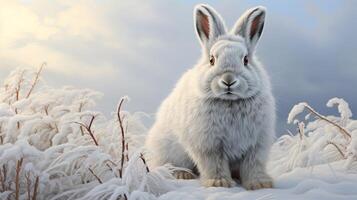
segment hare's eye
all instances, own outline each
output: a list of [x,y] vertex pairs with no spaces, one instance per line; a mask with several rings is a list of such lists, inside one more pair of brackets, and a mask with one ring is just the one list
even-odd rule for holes
[[215,63],[215,58],[212,54],[210,57],[210,58],[209,62],[210,60],[210,64],[212,67]]
[[244,65],[247,66],[248,62],[248,57],[246,56],[244,56],[243,61]]

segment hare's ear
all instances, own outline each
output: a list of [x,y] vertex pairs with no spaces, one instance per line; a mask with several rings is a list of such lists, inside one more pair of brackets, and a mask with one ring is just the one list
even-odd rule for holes
[[264,25],[266,11],[265,7],[260,6],[248,10],[240,17],[234,26],[232,30],[233,34],[242,36],[246,41],[248,48],[249,52],[253,52],[255,48],[262,33]]
[[207,5],[200,4],[195,7],[194,12],[194,16],[195,28],[199,39],[203,47],[209,49],[212,44],[212,43],[217,37],[226,33],[226,28],[224,23],[220,15],[211,7]]

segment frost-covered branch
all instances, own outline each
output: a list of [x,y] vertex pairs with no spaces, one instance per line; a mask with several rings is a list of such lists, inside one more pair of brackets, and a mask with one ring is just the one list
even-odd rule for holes
[[346,101],[341,98],[338,98],[336,97],[329,100],[326,105],[329,107],[334,107],[332,106],[336,105],[339,113],[340,113],[341,117],[341,118],[340,122],[341,126],[346,126],[347,123],[350,117],[352,117],[352,113],[349,107],[349,105]]
[[5,165],[4,163],[0,169],[0,177],[1,191],[3,192],[7,190],[6,181],[7,183],[7,171],[8,171],[6,166]]
[[333,125],[339,129],[341,133],[345,135],[348,139],[351,139],[351,134],[344,128],[338,124],[330,120],[326,117],[322,115],[316,111],[311,107],[307,104],[304,106],[312,113],[321,119]]
[[44,66],[46,66],[46,62],[45,62],[43,63],[42,63],[38,71],[37,71],[33,81],[29,90],[26,96],[26,98],[29,98],[34,89],[38,82],[39,78]]
[[150,171],[150,170],[147,164],[143,154],[141,153],[140,152],[140,157],[142,161],[146,168],[146,172],[149,173]]
[[[24,80],[24,75],[25,71],[23,70],[22,70],[18,78],[17,83],[15,89],[15,98],[16,96],[15,100],[18,101],[20,98],[20,93],[22,84]],[[18,112],[16,111],[15,111],[16,113]]]
[[299,122],[298,125],[298,130],[301,141],[305,135],[304,131],[305,125],[303,122]]
[[[28,172],[25,172],[26,185],[27,195],[27,199],[30,200],[36,200],[37,198],[38,189],[39,185],[39,176],[33,176],[34,179],[35,177],[35,181],[33,185],[31,177],[31,171],[26,171]],[[32,198],[30,197],[32,196]],[[32,192],[32,195],[31,194]]]
[[122,139],[121,148],[122,146],[121,156],[121,160],[119,172],[119,177],[122,178],[124,166],[125,157],[125,144],[126,146],[125,137],[125,133],[123,124],[123,120],[121,115],[121,111],[123,103],[125,99],[126,98],[122,98],[117,108],[117,116],[121,133]]
[[39,183],[39,176],[36,177],[36,178],[34,187],[33,192],[32,200],[36,200],[37,198]]
[[83,128],[85,129],[92,139],[96,146],[99,146],[99,144],[97,140],[94,135],[94,131],[92,130],[92,126],[94,121],[97,116],[98,115],[91,115],[91,118],[89,124],[87,125],[83,123],[79,122],[73,122],[77,124],[78,124]]
[[91,173],[98,181],[101,185],[103,182],[94,172],[91,168],[88,168],[88,169]]
[[21,158],[21,159],[17,161],[16,170],[15,185],[15,199],[18,200],[19,200],[20,194],[20,174],[23,162],[23,158]]
[[27,191],[27,199],[31,199],[31,177],[30,179],[31,173],[29,171],[25,173],[26,184],[27,188],[26,187]]
[[304,102],[303,102],[294,106],[289,114],[288,119],[288,123],[291,123],[297,115],[303,112],[304,108],[306,108],[309,112],[313,114],[322,120],[327,122],[338,128],[338,129],[349,141],[351,138],[351,134],[344,128],[335,122],[334,122],[330,120],[326,117],[322,115],[312,108],[311,106]]
[[335,147],[344,159],[348,158],[347,157],[343,151],[342,150],[340,146],[335,143],[331,141],[329,141],[328,140],[327,145],[331,145]]

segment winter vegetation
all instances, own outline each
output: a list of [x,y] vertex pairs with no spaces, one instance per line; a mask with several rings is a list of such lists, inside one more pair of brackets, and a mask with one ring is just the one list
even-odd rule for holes
[[128,199],[139,200],[174,199],[314,199],[318,197],[324,199],[357,199],[357,120],[351,119],[352,115],[347,102],[339,98],[333,98],[326,103],[328,107],[337,107],[340,116],[325,116],[312,108],[308,103],[299,103],[293,107],[288,117],[288,122],[296,124],[297,128],[296,134],[285,135],[277,139],[272,148],[268,169],[275,181],[275,188],[255,191],[247,191],[239,186],[232,188],[207,188],[200,186],[197,180],[175,180],[171,174],[174,168],[170,166],[163,166],[151,170],[146,164],[144,145],[147,128],[140,122],[145,113],[130,113],[125,110],[125,104],[129,102],[127,96],[121,99],[109,119],[102,113],[94,110],[96,100],[103,95],[90,89],[79,89],[71,87],[51,88],[40,76],[45,63],[38,70],[16,69],[4,80],[0,90],[0,199],[8,200],[13,199],[47,199],[55,200],[66,199],[107,200]]

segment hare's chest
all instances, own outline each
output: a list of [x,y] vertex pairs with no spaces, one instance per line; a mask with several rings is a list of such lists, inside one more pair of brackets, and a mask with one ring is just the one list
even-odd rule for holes
[[[226,110],[220,114],[222,114],[220,118],[220,123],[217,124],[217,128],[219,133],[216,139],[221,141],[221,147],[223,151],[230,160],[240,159],[243,154],[252,146],[256,143],[256,138],[254,119],[244,108],[240,108],[240,109],[231,106],[230,111]],[[213,131],[211,134],[215,134]]]
[[218,104],[211,106],[207,106],[204,112],[197,113],[195,117],[198,123],[194,124],[192,128],[195,132],[189,135],[196,137],[191,141],[200,141],[200,148],[205,151],[212,151],[212,150],[224,152],[230,160],[235,160],[240,158],[244,152],[256,142],[256,138],[253,132],[254,130],[254,120],[246,107],[241,107],[240,105],[232,104],[226,104],[220,105]]

